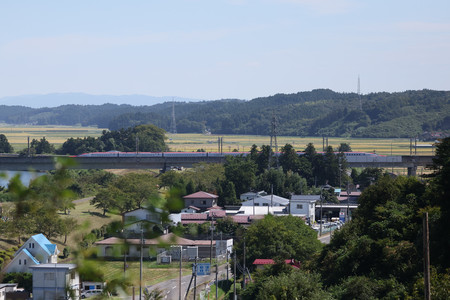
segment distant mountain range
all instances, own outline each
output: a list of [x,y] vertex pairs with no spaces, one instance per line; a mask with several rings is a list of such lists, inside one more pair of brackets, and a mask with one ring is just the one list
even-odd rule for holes
[[158,97],[143,95],[122,95],[118,96],[108,95],[94,95],[82,93],[50,93],[52,94],[34,95],[27,95],[4,97],[0,98],[0,105],[15,106],[23,106],[33,108],[42,108],[46,107],[50,108],[55,107],[72,104],[75,105],[100,105],[108,103],[117,105],[126,104],[134,106],[151,106],[155,104],[172,101],[181,102],[191,102],[204,101],[199,99],[195,99],[169,96],[165,97]]
[[[440,132],[450,134],[450,91],[421,90],[392,93],[383,92],[360,95],[353,93],[337,93],[327,88],[291,94],[281,94],[249,100],[227,99],[211,101],[198,101],[191,99],[173,98],[174,106],[171,97],[162,98],[136,95],[124,96],[97,96],[82,94],[53,94],[49,95],[16,97],[8,100],[11,105],[5,105],[5,98],[0,99],[0,123],[47,125],[94,125],[112,130],[131,127],[141,124],[153,124],[168,131],[172,130],[172,106],[174,107],[176,118],[176,129],[178,133],[195,133],[210,132],[214,134],[243,134],[270,135],[272,124],[275,118],[278,135],[293,136],[332,136],[381,138],[416,137],[426,133]],[[26,103],[23,99],[27,100],[30,107],[20,106]]]

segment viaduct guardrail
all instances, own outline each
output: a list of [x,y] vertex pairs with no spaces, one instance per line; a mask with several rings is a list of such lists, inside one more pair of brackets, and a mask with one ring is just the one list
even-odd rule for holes
[[[173,166],[189,168],[195,164],[203,162],[210,163],[223,163],[226,156],[202,157],[193,157],[186,155],[187,156],[167,157],[74,157],[76,165],[70,168],[77,169],[159,169],[166,170]],[[420,166],[424,167],[432,165],[434,156],[385,156],[380,159],[376,157],[372,158],[367,157],[362,160],[354,161],[348,160],[349,167],[368,167],[391,168],[408,168],[408,175],[415,175],[415,170]],[[52,156],[36,156],[30,157],[8,156],[0,156],[0,170],[17,171],[23,171],[36,170],[43,171],[55,169],[55,163],[56,157]]]

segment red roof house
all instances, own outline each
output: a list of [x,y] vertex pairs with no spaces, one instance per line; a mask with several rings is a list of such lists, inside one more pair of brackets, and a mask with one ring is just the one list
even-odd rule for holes
[[185,207],[194,206],[204,211],[208,208],[215,206],[217,203],[218,196],[216,195],[201,191],[185,196],[183,198],[185,202]]

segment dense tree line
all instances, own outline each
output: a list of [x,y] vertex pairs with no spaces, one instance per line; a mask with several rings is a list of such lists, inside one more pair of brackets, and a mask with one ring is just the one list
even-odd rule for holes
[[[360,99],[356,93],[338,93],[325,89],[293,94],[277,94],[269,97],[257,98],[250,101],[234,100],[223,100],[185,103],[181,102],[174,103],[177,117],[177,131],[181,133],[202,133],[205,129],[216,134],[247,134],[270,135],[270,117],[275,113],[279,119],[278,131],[280,135],[306,136],[387,137],[414,137],[430,131],[450,131],[450,118],[447,114],[450,110],[450,92],[429,90],[409,91],[397,93],[373,93],[361,96],[362,110],[360,110]],[[16,106],[0,106],[0,121],[11,124],[64,125],[94,125],[112,130],[118,130],[145,124],[152,124],[169,131],[171,125],[172,101],[163,104],[135,107],[128,105],[67,105],[54,108],[34,109]]]

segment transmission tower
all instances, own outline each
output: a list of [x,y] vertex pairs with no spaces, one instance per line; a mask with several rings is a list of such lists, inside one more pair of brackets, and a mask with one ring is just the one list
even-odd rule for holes
[[358,75],[357,93],[358,95],[360,107],[360,111],[362,112],[362,102],[360,88],[360,76]]
[[172,134],[176,134],[177,133],[176,124],[175,113],[174,102],[172,102],[172,113],[171,128],[171,132]]
[[[276,165],[277,169],[279,166],[278,157],[278,153],[277,134],[277,129],[278,121],[274,113],[273,113],[272,117],[271,126],[270,146],[270,150],[275,153]],[[269,155],[269,159],[268,168],[269,170],[271,167],[271,163],[272,155]],[[275,148],[275,151],[272,150]]]

